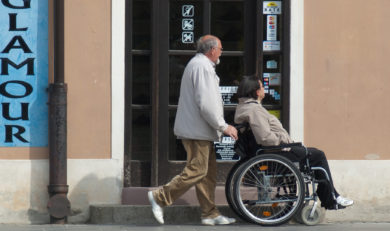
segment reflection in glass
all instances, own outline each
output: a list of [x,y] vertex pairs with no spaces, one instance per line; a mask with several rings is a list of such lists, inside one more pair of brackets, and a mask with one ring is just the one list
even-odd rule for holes
[[169,59],[169,104],[173,105],[177,105],[180,93],[180,90],[181,80],[185,67],[189,61],[193,56],[170,56]]
[[203,1],[188,1],[170,0],[170,8],[169,45],[170,49],[177,50],[195,50],[196,48],[195,44],[197,39],[202,36],[203,26]]
[[238,2],[211,2],[211,34],[215,35],[221,39],[224,50],[238,51],[242,51],[244,46],[244,35],[243,31],[244,25],[244,16],[243,12],[244,1]]
[[151,114],[150,110],[136,110],[132,109],[132,139],[131,160],[151,160],[152,147],[151,134]]
[[224,112],[224,116],[226,123],[233,125],[234,123],[234,118],[235,110],[226,110],[225,108]]
[[151,91],[151,83],[150,78],[151,80],[150,65],[150,57],[148,56],[135,56],[134,54],[133,59],[133,71],[132,78],[133,82],[132,91],[132,104],[150,105]]
[[[217,75],[219,76],[220,80],[220,86],[238,86],[244,74],[244,70],[243,57],[237,56],[238,57],[225,56],[220,58],[221,62],[216,68]],[[230,100],[230,102],[234,104],[238,103],[238,100],[235,93]]]
[[[186,152],[182,144],[181,140],[176,137],[173,130],[176,113],[176,111],[170,111],[169,114],[169,160],[186,160],[187,158]],[[189,120],[190,122],[190,117]]]
[[133,37],[133,49],[137,49],[141,50],[150,49],[150,42],[151,38],[150,34],[151,26],[151,0],[133,0],[133,23],[132,27]]

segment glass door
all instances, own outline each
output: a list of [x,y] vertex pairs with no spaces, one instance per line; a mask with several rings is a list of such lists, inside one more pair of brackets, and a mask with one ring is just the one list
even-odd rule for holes
[[[127,1],[126,42],[126,149],[125,164],[125,186],[155,186],[164,184],[181,171],[185,164],[186,154],[181,142],[173,135],[173,129],[179,96],[181,79],[185,67],[196,52],[196,41],[201,35],[212,34],[220,38],[224,49],[221,58],[221,63],[215,68],[220,80],[220,87],[224,102],[225,119],[229,124],[233,124],[235,107],[237,103],[235,93],[242,76],[256,73],[263,78],[268,88],[268,94],[264,105],[278,115],[285,124],[289,116],[284,116],[288,105],[288,64],[288,37],[284,36],[288,28],[285,22],[289,16],[284,14],[289,5],[289,1],[237,0],[135,0]],[[233,142],[226,137],[223,143],[215,143],[218,159],[218,183],[223,184],[229,170],[238,158],[232,151]],[[273,22],[263,9],[279,9],[275,6],[282,6],[280,14],[268,14],[276,16]],[[278,25],[274,24],[276,31],[264,28],[277,20]],[[277,49],[279,42],[279,50],[266,48],[265,44]]]

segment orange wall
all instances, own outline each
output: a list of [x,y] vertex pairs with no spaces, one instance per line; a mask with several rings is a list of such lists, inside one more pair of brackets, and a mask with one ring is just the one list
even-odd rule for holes
[[[67,148],[68,158],[111,158],[111,0],[73,0],[71,1],[65,1],[65,81],[68,85],[68,106],[67,110],[68,114],[68,144]],[[39,159],[48,157],[48,148],[0,148],[0,159]],[[53,69],[51,65],[49,71],[50,75],[48,79],[53,80]],[[49,27],[51,26],[52,20],[52,12],[49,13]],[[49,44],[51,50],[53,44],[51,34]],[[52,0],[49,0],[49,8],[52,8]],[[53,52],[51,51],[49,57],[53,58]],[[49,64],[53,65],[52,59]]]
[[65,15],[66,22],[65,29],[65,80],[68,84],[68,158],[110,158],[111,144],[111,94],[110,90],[111,84],[111,52],[110,48],[111,44],[111,13],[110,15],[111,4],[110,0],[75,0],[66,2]]
[[390,55],[390,33],[388,29],[390,22],[390,15],[388,11],[390,7],[390,1],[386,0],[367,1],[363,0],[328,0],[324,1],[312,0],[305,0],[304,31],[304,64],[305,90],[304,137],[306,145],[318,147],[326,152],[329,159],[390,159],[390,101],[388,97],[390,90],[390,66],[387,60]]

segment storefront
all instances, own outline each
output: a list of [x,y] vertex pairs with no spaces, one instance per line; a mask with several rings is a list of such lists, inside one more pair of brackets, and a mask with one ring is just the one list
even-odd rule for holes
[[[125,186],[154,186],[161,185],[180,172],[184,165],[186,157],[184,149],[173,133],[173,125],[178,102],[181,76],[186,64],[195,53],[196,39],[205,34],[213,34],[221,39],[223,47],[221,63],[215,70],[221,79],[220,86],[225,105],[225,116],[228,123],[232,124],[237,100],[234,94],[243,75],[257,74],[263,77],[266,94],[264,105],[282,121],[285,127],[289,130],[290,46],[290,1],[245,1],[241,0],[231,1],[216,0],[194,1],[170,0],[172,1],[126,1],[126,105],[125,172]],[[219,163],[218,182],[222,185],[229,169],[237,158],[232,150],[233,141],[225,137],[222,144],[216,144]]]
[[[71,204],[71,214],[67,217],[70,223],[83,223],[89,220],[89,206],[96,204],[122,204],[122,190],[131,187],[153,187],[165,183],[183,168],[186,156],[184,150],[172,131],[178,101],[181,75],[187,62],[195,54],[194,43],[203,34],[213,34],[221,38],[223,47],[221,63],[216,70],[220,78],[226,120],[232,124],[236,100],[234,93],[242,76],[255,73],[263,77],[267,89],[266,108],[279,117],[293,139],[324,150],[328,157],[335,184],[340,193],[355,200],[355,206],[343,212],[327,212],[328,221],[389,221],[388,213],[390,205],[389,168],[390,104],[386,99],[390,84],[390,69],[386,62],[390,52],[388,45],[390,34],[386,29],[390,19],[387,10],[390,6],[390,1],[336,0],[285,0],[275,1],[253,0],[132,0],[94,0],[72,1],[64,0],[64,79],[67,84],[67,183],[69,187],[68,198]],[[47,126],[50,114],[47,103],[49,99],[46,89],[54,79],[53,0],[1,0],[0,5],[1,28],[0,49],[0,86],[2,118],[0,125],[0,223],[48,223],[49,147]],[[224,143],[215,145],[219,148],[218,173],[218,185],[223,186],[226,175],[236,158],[230,150],[231,140],[225,138]],[[46,25],[34,23],[40,17],[46,17]],[[36,29],[45,27],[47,32],[36,33]],[[40,13],[34,16],[29,12],[33,9]]]

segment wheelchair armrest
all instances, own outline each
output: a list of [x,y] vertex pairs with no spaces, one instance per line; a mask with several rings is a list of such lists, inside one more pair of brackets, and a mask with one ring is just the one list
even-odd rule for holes
[[248,128],[249,127],[249,123],[247,122],[239,124],[234,124],[234,127],[238,130],[242,128]]
[[296,143],[280,144],[282,145],[274,146],[261,146],[259,150],[280,150],[286,148],[294,147],[299,146],[303,146],[301,142],[296,142]]

